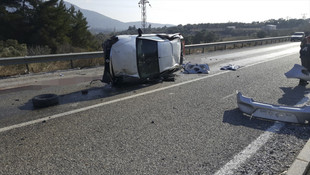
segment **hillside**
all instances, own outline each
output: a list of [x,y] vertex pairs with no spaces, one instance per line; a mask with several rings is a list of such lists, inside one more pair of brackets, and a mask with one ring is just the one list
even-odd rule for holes
[[[134,26],[134,24],[137,28],[142,25],[141,24],[140,22],[127,22],[127,23],[119,21],[96,12],[91,10],[83,9],[75,5],[65,1],[67,8],[70,8],[72,4],[74,6],[76,10],[80,10],[86,18],[89,26],[89,30],[94,33],[104,32],[102,33],[109,32],[127,30],[130,26]],[[169,27],[174,25],[168,24],[148,23],[153,27],[162,27],[166,26]]]

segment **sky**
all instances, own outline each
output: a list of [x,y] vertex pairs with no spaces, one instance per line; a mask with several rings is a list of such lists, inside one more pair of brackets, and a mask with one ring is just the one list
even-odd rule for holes
[[[288,19],[294,18],[298,19],[302,19],[303,17],[310,18],[310,0],[148,0],[151,6],[147,6],[147,22],[166,24],[183,25],[189,24],[208,23],[244,22],[246,23],[250,23],[254,21],[265,21],[269,19],[277,19],[281,18]],[[141,10],[138,5],[139,0],[64,0],[80,7],[80,8],[95,11],[111,18],[124,22],[130,22],[141,21]]]

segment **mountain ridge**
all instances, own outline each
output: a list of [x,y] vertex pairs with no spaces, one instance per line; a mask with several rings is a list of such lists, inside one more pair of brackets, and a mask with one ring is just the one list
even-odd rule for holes
[[[64,1],[65,4],[67,8],[70,8],[72,4],[76,10],[80,10],[83,14],[87,21],[89,26],[89,30],[93,33],[98,33],[102,32],[105,33],[119,31],[127,30],[130,26],[136,26],[138,29],[141,23],[142,22],[122,22],[94,11],[86,9],[81,8],[71,3]],[[175,25],[169,24],[149,23],[152,27],[162,27],[166,26],[168,27],[173,26]]]

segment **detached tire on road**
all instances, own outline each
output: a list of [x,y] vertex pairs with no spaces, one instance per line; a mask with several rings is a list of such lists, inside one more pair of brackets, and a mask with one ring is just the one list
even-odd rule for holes
[[55,94],[44,94],[36,96],[32,99],[33,105],[36,108],[42,108],[52,106],[59,104],[59,99],[57,95]]

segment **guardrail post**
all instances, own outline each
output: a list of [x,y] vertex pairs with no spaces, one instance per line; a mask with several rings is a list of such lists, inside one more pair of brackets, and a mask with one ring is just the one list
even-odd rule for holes
[[29,74],[30,72],[29,66],[27,63],[26,66],[27,72],[25,72]]
[[74,68],[73,61],[74,60],[70,60],[71,68],[72,70]]

